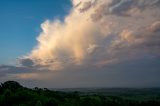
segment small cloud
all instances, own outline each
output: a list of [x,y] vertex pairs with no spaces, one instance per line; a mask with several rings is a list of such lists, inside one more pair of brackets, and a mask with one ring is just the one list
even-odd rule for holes
[[12,74],[26,73],[29,73],[33,71],[33,69],[28,67],[21,67],[15,66],[5,65],[1,65],[0,68],[0,74],[4,76],[1,77],[5,77]]
[[19,59],[20,66],[21,65],[24,67],[30,67],[34,66],[34,64],[33,60],[32,60],[28,58],[23,58]]

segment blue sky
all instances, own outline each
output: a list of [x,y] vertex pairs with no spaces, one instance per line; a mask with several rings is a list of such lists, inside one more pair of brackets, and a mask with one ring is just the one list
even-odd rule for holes
[[71,2],[68,0],[1,0],[0,3],[0,64],[13,64],[17,57],[19,57],[25,55],[25,54],[30,52],[32,48],[36,45],[36,38],[39,34],[41,31],[40,25],[47,19],[51,19],[58,18],[63,19],[64,15],[68,13],[71,6]]

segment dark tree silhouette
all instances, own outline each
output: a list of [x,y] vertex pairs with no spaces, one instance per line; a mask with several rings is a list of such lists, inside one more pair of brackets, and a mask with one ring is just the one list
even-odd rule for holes
[[4,89],[11,89],[13,90],[24,87],[22,86],[17,82],[15,81],[8,81],[3,83],[2,82],[1,87]]

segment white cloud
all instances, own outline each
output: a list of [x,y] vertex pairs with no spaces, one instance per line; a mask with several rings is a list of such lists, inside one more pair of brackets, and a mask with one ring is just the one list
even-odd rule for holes
[[37,45],[31,52],[27,57],[21,60],[23,66],[31,66],[40,67],[40,69],[57,70],[62,70],[66,68],[77,67],[85,67],[86,63],[90,67],[99,64],[104,66],[108,64],[113,64],[124,60],[128,60],[141,57],[143,55],[158,55],[160,47],[159,42],[159,16],[160,18],[159,9],[159,0],[96,0],[72,0],[73,7],[69,14],[65,18],[63,22],[57,19],[52,21],[48,20],[41,24],[42,31],[37,39],[38,43]]

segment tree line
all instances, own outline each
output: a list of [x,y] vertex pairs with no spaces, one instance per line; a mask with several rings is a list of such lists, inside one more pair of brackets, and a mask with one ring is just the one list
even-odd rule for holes
[[145,100],[146,99],[141,100],[137,100],[128,98],[128,96],[121,95],[123,96],[110,95],[108,96],[100,94],[94,94],[90,95],[86,94],[81,94],[81,93],[76,91],[74,92],[68,92],[56,91],[50,90],[46,88],[40,88],[36,87],[33,89],[31,89],[24,87],[17,82],[15,81],[8,81],[0,84],[0,106],[160,106],[160,96],[158,96],[158,97]]

